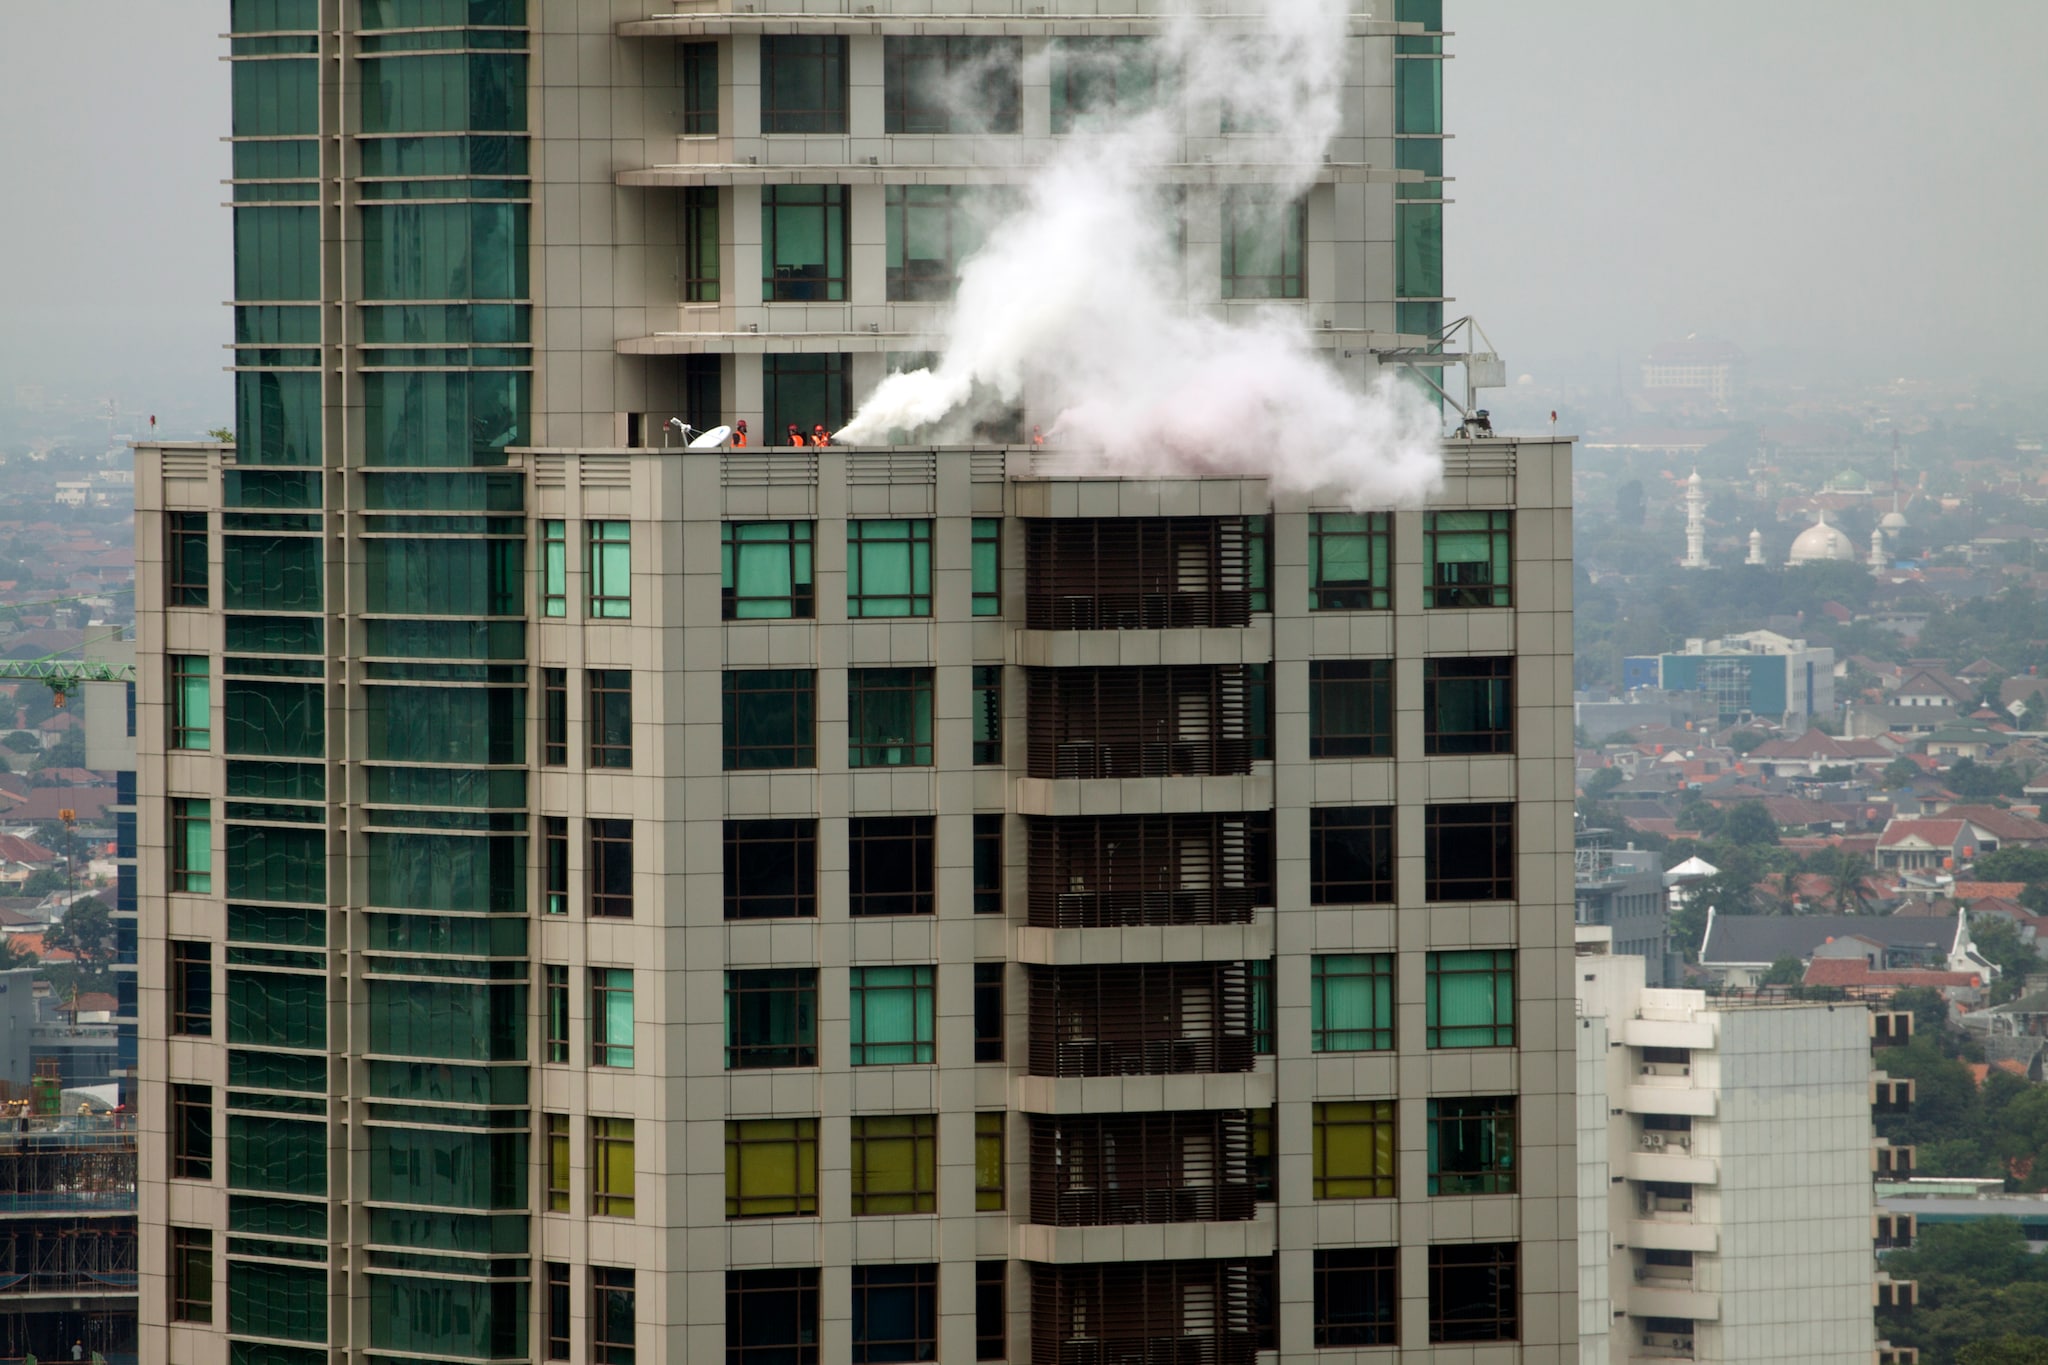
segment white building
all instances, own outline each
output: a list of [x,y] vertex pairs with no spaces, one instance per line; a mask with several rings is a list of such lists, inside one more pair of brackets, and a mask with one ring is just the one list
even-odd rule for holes
[[[1873,1243],[1873,1096],[1910,1102],[1911,1086],[1871,1071],[1873,1019],[1890,1032],[1898,1016],[1872,1014],[1859,1005],[1713,1003],[1700,991],[1646,989],[1641,958],[1610,955],[1611,940],[1602,929],[1581,927],[1577,962],[1581,1361],[1586,1365],[1668,1359],[1725,1362],[1797,1361],[1804,1365],[1868,1365],[1877,1355],[1872,1300],[1914,1292],[1876,1276]],[[1888,1360],[1913,1358],[1886,1348]]]

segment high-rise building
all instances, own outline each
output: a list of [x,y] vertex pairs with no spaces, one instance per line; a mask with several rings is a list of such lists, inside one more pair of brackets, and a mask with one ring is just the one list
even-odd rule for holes
[[[1249,1360],[1444,1345],[1465,1360],[1567,1362],[1574,1334],[1569,444],[1499,438],[1446,443],[1444,485],[1423,510],[1374,511],[1282,494],[1252,475],[1105,477],[1078,451],[1013,442],[1056,415],[1030,409],[963,444],[683,450],[670,421],[836,428],[932,323],[975,236],[970,190],[1023,174],[1094,107],[1171,91],[1148,55],[1159,4],[798,0],[637,8],[614,0],[238,0],[233,9],[236,444],[142,446],[138,458],[140,969],[144,1357],[212,1365],[485,1361]],[[1441,324],[1441,7],[1404,0],[1351,17],[1344,129],[1278,233],[1237,223],[1243,145],[1212,123],[1163,166],[1195,306],[1286,308],[1360,386],[1381,349],[1424,345]],[[979,131],[961,132],[940,89],[972,79]]]
[[1873,1061],[1873,1052],[1910,1039],[1913,1016],[1857,1003],[1805,1002],[1774,993],[1712,997],[1701,991],[1645,988],[1643,958],[1615,953],[1609,929],[1583,925],[1578,932],[1578,1156],[1580,1175],[1580,1354],[1584,1362],[1797,1360],[1822,1365],[1907,1364],[1914,1353],[1878,1340],[1872,1307],[1911,1306],[1917,1286],[1890,1278],[1876,1257],[1899,1243],[1910,1221],[1880,1209],[1872,1181],[1912,1169],[1912,1148],[1893,1148],[1874,1136],[1873,1115],[1910,1106],[1913,1081],[1892,1079]]

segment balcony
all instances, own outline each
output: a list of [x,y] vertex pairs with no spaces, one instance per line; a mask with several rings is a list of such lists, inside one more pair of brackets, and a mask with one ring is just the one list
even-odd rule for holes
[[1630,1248],[1681,1251],[1689,1251],[1695,1254],[1710,1254],[1718,1251],[1718,1230],[1714,1226],[1675,1220],[1651,1221],[1648,1215],[1638,1214],[1635,1221],[1628,1223],[1627,1244]]
[[1914,1017],[1910,1012],[1873,1010],[1869,1016],[1871,1044],[1874,1049],[1893,1046],[1900,1046],[1910,1042],[1914,1033]]
[[1256,1263],[1250,1261],[1180,1260],[1141,1264],[1033,1265],[1031,1273],[1031,1365],[1252,1365],[1260,1342],[1254,1311]]
[[1917,1220],[1915,1215],[1908,1213],[1878,1212],[1873,1219],[1873,1249],[1878,1252],[1910,1248],[1914,1241],[1917,1230]]
[[1901,1114],[1911,1110],[1915,1094],[1915,1081],[1911,1078],[1892,1078],[1882,1071],[1871,1076],[1870,1093],[1873,1115]]
[[1179,963],[1138,966],[1029,967],[1029,1075],[1064,1078],[1247,1072],[1253,1068],[1249,978],[1244,964]]
[[1895,1146],[1880,1138],[1872,1151],[1873,1170],[1878,1179],[1907,1179],[1913,1175],[1916,1165],[1916,1148],[1911,1144]]
[[[1032,778],[1074,780],[1249,774],[1255,747],[1264,734],[1254,734],[1249,670],[1243,665],[1109,668],[1027,669],[1028,742],[1027,771]],[[1256,717],[1263,732],[1263,714]]]
[[1028,924],[1037,928],[1077,929],[1250,923],[1255,907],[1273,905],[1271,814],[1262,812],[1239,815],[1184,814],[1151,816],[1042,818],[1026,820],[1029,842]]
[[1030,630],[1075,631],[1241,627],[1250,624],[1254,577],[1263,580],[1262,550],[1253,542],[1250,519],[1242,517],[1027,519],[1026,624]]
[[1235,1221],[1252,1219],[1256,1207],[1250,1173],[1250,1128],[1244,1112],[1215,1111],[1140,1115],[1031,1116],[1031,1223],[1063,1227]]
[[1917,1282],[1910,1280],[1895,1280],[1881,1274],[1873,1284],[1873,1306],[1879,1308],[1911,1308],[1918,1305]]

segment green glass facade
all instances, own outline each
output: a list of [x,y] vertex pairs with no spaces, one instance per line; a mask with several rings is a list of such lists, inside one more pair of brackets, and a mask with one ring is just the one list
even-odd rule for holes
[[1439,331],[1444,324],[1443,233],[1444,126],[1442,100],[1443,46],[1443,0],[1397,0],[1394,17],[1399,21],[1424,25],[1426,35],[1398,38],[1396,45],[1396,167],[1424,173],[1427,182],[1397,186],[1395,293],[1398,331],[1425,336]]

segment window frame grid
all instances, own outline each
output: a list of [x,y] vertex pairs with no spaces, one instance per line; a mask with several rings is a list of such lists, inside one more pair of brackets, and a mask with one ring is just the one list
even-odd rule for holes
[[[165,513],[165,581],[167,606],[205,608],[210,604],[210,534],[208,514],[204,512],[172,511]],[[197,557],[191,553],[194,543],[199,547]]]
[[586,617],[592,620],[631,619],[631,521],[619,519],[595,519],[586,522]]
[[1007,1059],[1006,1018],[1006,961],[974,963],[974,1059],[976,1063],[1004,1063]]
[[[1502,508],[1425,512],[1423,530],[1424,606],[1430,609],[1504,608],[1513,606],[1514,550],[1513,511]],[[1489,556],[1484,560],[1449,560],[1438,562],[1439,537],[1486,536]],[[1485,580],[1447,581],[1444,571],[1453,564],[1486,564]],[[1485,517],[1484,526],[1446,525],[1446,519]]]
[[976,1282],[975,1308],[976,1318],[976,1361],[1000,1361],[1007,1358],[1008,1328],[1007,1298],[1008,1264],[1007,1260],[977,1260],[975,1264]]
[[[1423,701],[1424,751],[1427,756],[1503,755],[1515,753],[1515,656],[1485,656],[1428,657],[1423,660]],[[1463,709],[1497,723],[1450,730],[1442,724],[1447,707],[1446,684],[1467,684],[1488,694],[1481,704]],[[1462,669],[1470,669],[1464,676],[1455,676]],[[1447,666],[1454,676],[1444,677]]]
[[[714,186],[694,186],[683,189],[681,198],[683,303],[720,303],[722,293],[721,190]],[[683,44],[686,52],[697,44]]]
[[978,517],[971,520],[970,545],[971,615],[975,617],[993,617],[1002,615],[1002,535],[1003,519]]
[[[1307,297],[1308,204],[1304,198],[1285,205],[1271,202],[1270,192],[1260,193],[1257,187],[1231,186],[1221,195],[1219,296],[1226,301],[1300,300]],[[1277,248],[1277,271],[1247,270],[1243,266],[1268,264],[1268,255]]]
[[[721,674],[721,743],[722,769],[728,772],[817,768],[817,671],[812,669],[770,669],[766,670],[724,670]],[[743,742],[741,721],[751,721],[750,731],[759,727],[760,718],[749,712],[747,698],[788,697],[788,736],[777,735],[774,743]],[[778,680],[770,684],[757,681],[764,679]]]
[[[848,768],[933,766],[934,758],[934,669],[929,667],[848,668],[847,691]],[[907,706],[910,735],[901,737],[875,736],[875,726],[905,719],[899,712]]]
[[[832,184],[763,185],[759,191],[763,303],[843,303],[849,299],[852,249],[850,226],[853,215],[852,197],[847,186]],[[808,235],[803,216],[818,214],[816,246],[824,259],[818,263],[782,259],[784,248],[794,257],[804,244],[799,239]],[[816,268],[817,274],[783,273]]]
[[[1399,1196],[1398,1105],[1390,1098],[1317,1102],[1313,1104],[1312,1197],[1316,1200],[1389,1199]],[[1357,1171],[1337,1169],[1336,1137],[1352,1134],[1347,1143],[1359,1143],[1370,1156],[1370,1167]]]
[[[1311,957],[1311,1050],[1316,1053],[1379,1052],[1395,1050],[1397,1045],[1396,960],[1392,953],[1368,953],[1360,954],[1321,954]],[[1364,981],[1371,1024],[1338,1028],[1330,1024],[1331,996],[1335,982]],[[1363,1046],[1331,1046],[1336,1042],[1362,1041]]]
[[[635,1162],[635,1121],[631,1118],[608,1116],[591,1116],[589,1123],[590,1167],[590,1216],[632,1219],[635,1215],[637,1168]],[[620,1174],[614,1165],[622,1151],[624,1155],[624,1189],[612,1188]]]
[[[818,915],[817,867],[818,863],[818,822],[815,818],[725,820],[722,830],[723,875],[722,899],[724,919],[728,922],[768,919],[815,919]],[[742,876],[743,849],[788,846],[788,865],[796,872],[792,887],[786,894],[764,895],[746,892],[742,884],[752,878]],[[751,904],[791,904],[790,914],[735,913]],[[779,827],[771,838],[747,833],[765,826]],[[773,854],[761,855],[771,869],[777,865]],[[751,868],[747,870],[756,876],[761,869]]]
[[[588,968],[591,1011],[588,1029],[591,1046],[591,1066],[615,1069],[634,1069],[635,1061],[634,969],[595,965]],[[623,1021],[627,1035],[622,1043],[614,1038],[613,1025],[622,1021],[612,1010],[619,997],[623,997],[625,1009]]]
[[543,1139],[546,1145],[546,1165],[543,1188],[543,1201],[547,1212],[570,1212],[573,1181],[570,1142],[570,1116],[565,1113],[544,1113],[543,1118]]
[[[1020,133],[1023,50],[1020,38],[997,36],[919,36],[885,37],[883,78],[885,133],[891,135],[932,136],[967,135],[1001,136]],[[936,63],[940,98],[930,99],[922,83],[931,78],[914,76],[908,68],[919,62]],[[977,107],[967,108],[968,101],[947,97],[967,88],[975,91]]]
[[[935,1263],[894,1263],[851,1266],[851,1365],[880,1365],[884,1362],[936,1361],[938,1357],[938,1294],[939,1266]],[[862,1329],[872,1321],[871,1301],[883,1294],[908,1296],[913,1336],[894,1338],[868,1336]],[[899,1315],[893,1311],[887,1315],[892,1318]]]
[[[929,964],[893,964],[849,967],[848,1053],[850,1066],[930,1065],[936,1063],[936,967]],[[875,1012],[885,1008],[900,1009],[907,1007],[910,1032],[908,1038],[884,1036],[881,1040],[871,1040]],[[893,1000],[897,994],[907,997],[901,1003]],[[870,1055],[900,1052],[905,1055]]]
[[[727,1120],[724,1127],[726,1197],[725,1220],[744,1221],[763,1218],[816,1217],[819,1211],[819,1119],[810,1117]],[[766,1194],[748,1193],[748,1152],[757,1152],[773,1171],[787,1167],[791,1187]],[[749,1207],[763,1203],[773,1207]]]
[[[816,522],[809,520],[725,520],[721,525],[721,620],[800,620],[816,619]],[[757,558],[749,549],[763,551],[772,562],[776,549],[784,553],[789,591],[781,596],[742,594],[740,587],[750,560]],[[783,603],[787,610],[749,610],[749,603]],[[763,531],[780,527],[781,537],[747,533]],[[772,439],[764,439],[763,445],[773,444]]]
[[[635,1269],[628,1267],[592,1265],[590,1269],[591,1287],[591,1365],[635,1365],[637,1292]],[[625,1338],[621,1341],[613,1334],[621,1324],[621,1305]]]
[[[1313,1261],[1314,1346],[1320,1349],[1399,1345],[1399,1247],[1392,1247],[1317,1248]],[[1334,1312],[1341,1305],[1358,1310],[1353,1321],[1339,1321]]]
[[544,1064],[568,1064],[571,1058],[570,1033],[570,993],[569,968],[566,964],[543,964],[544,1031]]
[[568,759],[568,692],[566,668],[544,667],[540,670],[541,697],[542,766],[555,767],[566,766]]
[[[1518,1192],[1518,1107],[1515,1095],[1431,1097],[1428,1101],[1427,1122],[1428,1195],[1433,1196],[1511,1195]],[[1452,1136],[1465,1128],[1477,1134],[1470,1142],[1477,1164],[1470,1170],[1443,1171],[1443,1155]],[[1458,1107],[1466,1112],[1444,1112],[1447,1107]]]
[[[726,969],[724,985],[725,1020],[724,1067],[729,1071],[815,1067],[819,1065],[818,1011],[818,968],[812,967]],[[761,1002],[774,1016],[777,1001],[786,997],[791,1003],[794,1034],[790,1041],[752,1042],[745,1040],[751,1003]],[[764,1055],[782,1059],[763,1060]]]
[[[1309,609],[1313,611],[1391,610],[1393,523],[1390,512],[1309,514]],[[1325,577],[1329,561],[1327,542],[1363,540],[1363,566],[1368,576],[1362,579],[1338,579]]]
[[[1475,803],[1437,803],[1424,806],[1424,865],[1425,901],[1432,903],[1475,901],[1513,901],[1516,897],[1517,848],[1516,809],[1514,802],[1483,802]],[[1478,844],[1485,842],[1490,871],[1479,874]],[[1457,868],[1456,875],[1446,875],[1447,868]]]
[[[1314,906],[1339,905],[1393,904],[1398,882],[1395,806],[1367,806],[1315,806],[1310,809],[1311,866],[1309,903]],[[1366,850],[1363,861],[1374,864],[1366,878],[1333,879],[1330,863],[1334,852],[1347,847],[1358,837],[1382,840],[1382,846]]]
[[628,669],[587,669],[586,674],[586,725],[588,746],[587,763],[591,769],[630,770],[633,766],[632,670]]
[[1006,870],[1004,840],[1006,817],[1000,813],[976,813],[972,818],[972,910],[975,915],[1000,915],[1005,913]]
[[542,617],[552,619],[566,618],[568,614],[568,594],[567,521],[559,519],[542,519],[540,526],[540,544],[539,583]]
[[1003,1212],[1007,1206],[1006,1160],[1007,1156],[1007,1110],[975,1111],[975,1211],[980,1212]]
[[[212,801],[207,798],[172,796],[169,800],[170,825],[169,890],[175,893],[202,895],[211,894],[213,889],[212,818]],[[205,856],[204,866],[194,862],[194,855],[203,849]],[[203,836],[203,843],[195,843],[195,836]]]
[[593,918],[631,919],[634,915],[634,820],[620,817],[591,817],[586,820],[587,834],[586,899],[588,917]]
[[543,1318],[544,1360],[550,1362],[571,1360],[572,1330],[570,1266],[565,1262],[544,1262],[544,1290],[546,1297]]
[[[932,616],[933,522],[927,518],[863,518],[847,520],[847,584],[846,612],[848,619],[924,618]],[[906,592],[868,591],[866,584],[878,572],[866,564],[869,550],[887,551],[892,546],[902,546],[907,577]],[[901,609],[883,609],[894,603],[902,603]]]
[[[820,1270],[816,1267],[727,1270],[725,1280],[726,1365],[819,1365]],[[770,1306],[751,1315],[757,1319],[765,1316],[772,1325],[787,1324],[787,1336],[749,1342],[749,1315],[745,1310],[749,1301],[768,1301]]]
[[205,655],[180,654],[167,656],[167,698],[168,704],[167,747],[173,750],[203,752],[211,749],[211,694],[210,658]]
[[[1519,1340],[1519,1245],[1515,1243],[1444,1243],[1431,1245],[1428,1250],[1429,1298],[1429,1339],[1432,1344],[1468,1342],[1511,1341]],[[1447,1309],[1447,1281],[1460,1272],[1491,1273],[1495,1280],[1492,1312],[1484,1316],[1452,1316]],[[1492,1334],[1483,1334],[1489,1322]]]
[[978,665],[972,665],[971,682],[973,692],[972,715],[972,763],[977,766],[1000,765],[1004,762],[1003,709],[1004,665]]
[[[169,941],[170,987],[170,1033],[175,1036],[211,1038],[214,1013],[213,967],[210,941],[173,939]],[[195,983],[195,975],[204,978]]]
[[169,1229],[169,1321],[210,1326],[215,1317],[214,1264],[214,1237],[212,1228],[172,1225]]
[[541,819],[542,849],[542,913],[549,916],[566,916],[569,912],[569,819],[565,816],[543,815]]
[[[935,817],[929,816],[855,816],[848,820],[848,914],[853,917],[875,917],[905,915],[924,916],[936,913]],[[876,874],[870,867],[871,853],[890,854],[893,845],[906,845],[910,862],[911,880],[907,889],[870,890],[870,881]]]
[[[1309,758],[1314,759],[1357,759],[1394,757],[1394,680],[1392,659],[1320,659],[1309,662]],[[1343,723],[1361,724],[1366,728],[1342,731],[1331,728],[1341,719]],[[1364,689],[1362,698],[1348,695],[1353,687]]]
[[[1425,1042],[1429,1049],[1489,1047],[1513,1047],[1517,1045],[1517,988],[1518,962],[1513,948],[1431,951],[1426,958]],[[1460,979],[1480,976],[1489,977],[1489,1021],[1482,1023],[1445,1023],[1443,987]]]
[[218,1134],[211,1087],[205,1084],[174,1082],[170,1088],[170,1174],[173,1179],[209,1181],[213,1178]]
[[[851,1214],[856,1217],[926,1213],[937,1211],[937,1114],[856,1115],[850,1120],[849,1143]],[[903,1170],[908,1183],[900,1188],[868,1188],[895,1163],[881,1161],[881,1155],[900,1146],[908,1155]]]
[[[843,135],[848,132],[850,67],[850,47],[846,37],[799,35],[767,35],[760,41],[760,130],[763,135]],[[777,79],[781,63],[815,63],[815,82],[825,102],[811,105],[779,105],[778,89],[789,81]]]

